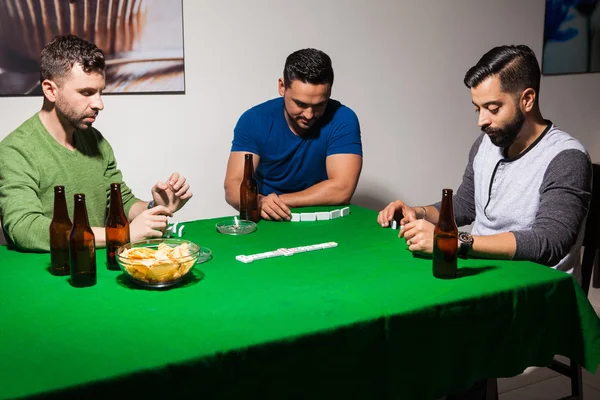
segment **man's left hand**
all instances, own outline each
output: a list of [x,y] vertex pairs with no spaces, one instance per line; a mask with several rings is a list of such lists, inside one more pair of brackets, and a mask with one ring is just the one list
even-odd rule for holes
[[433,224],[423,219],[419,219],[404,225],[399,234],[400,238],[404,237],[411,252],[415,252],[427,254],[431,254],[433,251],[433,234],[435,227]]
[[186,179],[175,171],[166,182],[157,182],[152,189],[152,196],[156,205],[163,205],[171,210],[173,213],[182,208],[193,195],[189,190],[190,186],[186,183]]

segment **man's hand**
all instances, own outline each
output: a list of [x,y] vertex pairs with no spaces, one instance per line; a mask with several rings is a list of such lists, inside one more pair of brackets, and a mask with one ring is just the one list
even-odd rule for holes
[[185,204],[193,195],[189,190],[190,186],[186,182],[185,177],[181,176],[175,171],[166,182],[157,182],[152,189],[152,196],[156,205],[162,205],[169,209],[172,214],[182,208]]
[[157,238],[161,237],[166,229],[168,217],[172,216],[173,214],[170,209],[164,206],[160,205],[144,211],[139,214],[130,224],[130,231],[131,241],[143,240],[147,238]]
[[396,200],[383,209],[379,214],[377,220],[378,224],[384,227],[388,227],[390,222],[394,219],[394,217],[397,213],[401,213],[403,217],[399,222],[402,226],[410,222],[417,221],[417,216],[415,210],[411,207],[407,205],[401,200]]
[[281,220],[289,221],[291,218],[291,212],[289,208],[281,198],[275,193],[272,193],[267,196],[259,195],[258,198],[258,205],[261,212],[261,217],[266,220],[270,220],[283,221]]
[[400,238],[404,237],[411,252],[415,252],[427,254],[431,254],[433,251],[433,235],[435,227],[433,224],[423,219],[419,219],[408,223],[405,223],[399,234]]

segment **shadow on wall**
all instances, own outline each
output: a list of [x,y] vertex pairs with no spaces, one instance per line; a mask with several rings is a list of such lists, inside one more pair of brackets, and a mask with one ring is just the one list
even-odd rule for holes
[[369,182],[365,184],[361,183],[359,186],[352,199],[352,204],[367,208],[378,212],[384,209],[389,203],[398,199],[402,199],[402,193],[399,198],[397,194],[393,194],[388,187],[382,185],[377,182]]

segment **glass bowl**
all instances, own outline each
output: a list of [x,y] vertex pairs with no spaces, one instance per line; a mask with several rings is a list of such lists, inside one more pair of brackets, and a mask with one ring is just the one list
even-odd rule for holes
[[256,223],[252,221],[235,218],[231,217],[217,223],[216,226],[217,231],[224,234],[233,235],[243,235],[251,233],[256,229]]
[[211,254],[210,249],[200,247],[195,243],[182,239],[151,239],[129,243],[122,246],[117,249],[116,259],[121,269],[128,278],[141,286],[157,288],[172,286],[182,282],[191,272],[195,264],[203,262],[210,258]]

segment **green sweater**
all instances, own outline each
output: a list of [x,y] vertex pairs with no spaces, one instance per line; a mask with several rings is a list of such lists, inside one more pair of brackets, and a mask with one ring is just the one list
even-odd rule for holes
[[112,148],[99,132],[93,128],[83,131],[76,131],[74,135],[75,150],[71,151],[60,144],[51,136],[36,113],[0,142],[0,214],[8,239],[20,248],[27,250],[49,251],[49,228],[53,214],[54,196],[54,186],[59,185],[65,186],[65,190],[69,215],[73,219],[73,194],[84,192],[90,225],[98,227],[104,226],[105,211],[108,206],[111,183],[120,183],[126,216],[133,204],[138,200],[123,182],[121,173],[118,169]]

